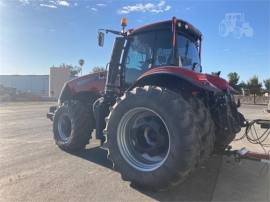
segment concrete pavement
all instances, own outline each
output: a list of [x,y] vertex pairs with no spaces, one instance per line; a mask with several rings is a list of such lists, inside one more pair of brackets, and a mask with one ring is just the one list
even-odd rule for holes
[[[132,187],[128,183],[123,181],[118,173],[112,170],[112,166],[106,157],[106,152],[98,147],[98,141],[94,140],[91,143],[85,150],[77,154],[70,154],[62,151],[54,144],[52,133],[51,122],[45,118],[45,114],[52,103],[39,102],[35,103],[20,103],[0,104],[0,201],[128,201],[150,201],[154,200],[181,201],[269,201],[269,181],[270,177],[269,172],[260,172],[263,165],[259,163],[247,161],[242,161],[240,164],[235,162],[232,158],[217,156],[213,156],[207,163],[200,168],[189,178],[185,184],[176,187],[169,191],[158,193],[149,192]],[[263,111],[264,106],[243,106],[241,109],[246,116],[252,118],[261,118],[270,116]],[[247,142],[240,142],[238,143],[233,143],[234,147],[248,146]],[[252,149],[256,150],[257,146]]]

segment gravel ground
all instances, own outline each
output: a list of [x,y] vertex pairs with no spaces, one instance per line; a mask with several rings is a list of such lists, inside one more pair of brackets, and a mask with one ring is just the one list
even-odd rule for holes
[[[0,201],[128,201],[150,201],[155,200],[178,201],[270,201],[269,194],[269,172],[262,170],[262,164],[256,162],[244,161],[237,163],[233,159],[228,157],[214,156],[191,176],[184,185],[178,186],[169,191],[158,193],[147,192],[130,186],[129,183],[122,181],[120,175],[112,170],[112,165],[106,158],[106,152],[98,147],[99,142],[95,140],[83,151],[77,155],[73,155],[62,151],[55,145],[52,136],[52,124],[45,116],[49,106],[54,103],[38,102],[32,103],[18,103],[0,104]],[[265,106],[242,105],[241,110],[248,119],[261,118],[270,118],[270,114],[264,112]],[[249,144],[245,141],[232,143],[234,148],[239,148],[244,146],[255,151],[260,151],[260,148]]]

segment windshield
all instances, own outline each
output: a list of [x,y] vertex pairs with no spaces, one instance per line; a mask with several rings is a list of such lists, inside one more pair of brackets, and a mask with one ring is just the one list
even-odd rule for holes
[[195,44],[197,43],[190,40],[190,39],[182,35],[178,34],[177,39],[177,53],[178,65],[185,68],[196,71],[200,71],[200,59],[199,54],[198,45]]
[[184,36],[179,34],[177,37],[177,40],[175,57],[173,56],[172,39],[172,32],[169,30],[160,30],[154,31],[146,32],[139,34],[133,36],[128,39],[127,49],[127,53],[124,57],[125,75],[125,79],[128,84],[133,82],[148,69],[153,67],[168,66],[177,66],[186,68],[192,70],[196,71],[200,71],[200,61],[199,52],[196,43]]

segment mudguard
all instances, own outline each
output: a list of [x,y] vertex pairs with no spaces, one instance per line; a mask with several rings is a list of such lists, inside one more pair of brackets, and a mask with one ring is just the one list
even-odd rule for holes
[[204,74],[187,69],[179,67],[171,66],[165,66],[167,67],[162,67],[152,68],[147,71],[137,79],[137,81],[128,89],[131,89],[138,85],[141,82],[147,78],[151,78],[152,76],[161,75],[170,75],[175,76],[188,82],[195,86],[205,90],[210,91],[216,93],[226,91],[236,92],[229,84],[227,81],[219,77],[214,75]]

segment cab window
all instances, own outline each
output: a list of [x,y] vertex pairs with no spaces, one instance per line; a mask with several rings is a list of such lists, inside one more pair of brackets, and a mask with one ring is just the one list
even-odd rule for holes
[[124,59],[126,83],[130,83],[134,82],[137,78],[150,68],[159,66],[163,66],[171,64],[172,56],[172,46],[171,41],[172,35],[170,31],[164,30],[158,30],[160,31],[147,32],[143,33],[130,37],[127,48],[127,54]]
[[177,37],[177,53],[179,66],[182,67],[186,68],[191,70],[200,71],[200,60],[198,48],[196,45],[196,42],[195,42],[184,36],[179,34]]

